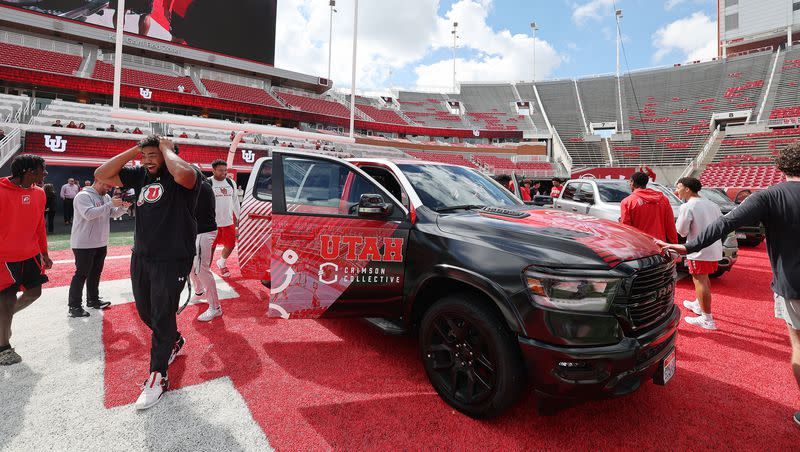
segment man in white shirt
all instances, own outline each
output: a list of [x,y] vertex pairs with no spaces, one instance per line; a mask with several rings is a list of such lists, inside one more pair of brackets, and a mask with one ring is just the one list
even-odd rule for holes
[[[689,271],[693,279],[697,297],[695,301],[684,300],[684,306],[694,312],[698,317],[686,317],[685,322],[710,330],[717,330],[716,325],[711,313],[711,292],[709,275],[715,273],[723,253],[723,246],[721,241],[717,241],[710,246],[694,253],[687,255]],[[695,240],[705,228],[722,216],[719,206],[713,202],[701,197],[699,193],[702,187],[698,178],[680,178],[676,184],[676,193],[685,203],[681,206],[676,225],[677,232],[689,241]]]
[[223,160],[216,160],[212,163],[213,175],[211,183],[215,198],[216,221],[217,225],[217,235],[214,247],[218,244],[223,246],[221,258],[217,260],[217,264],[223,277],[231,276],[227,264],[227,259],[231,254],[236,244],[236,227],[240,213],[240,204],[234,182],[227,178],[227,163]]
[[67,226],[72,223],[74,213],[73,200],[80,190],[80,188],[74,178],[69,178],[67,184],[65,184],[61,187],[60,196],[64,204],[64,222]]

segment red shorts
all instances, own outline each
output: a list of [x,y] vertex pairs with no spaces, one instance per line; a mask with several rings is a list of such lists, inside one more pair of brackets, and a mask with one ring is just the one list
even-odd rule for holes
[[716,272],[718,268],[718,262],[714,261],[705,261],[687,260],[687,264],[689,271],[690,275],[708,275],[712,274]]
[[234,248],[236,243],[236,229],[235,225],[228,225],[230,226],[220,227],[217,230],[217,235],[213,246],[220,245],[226,248]]

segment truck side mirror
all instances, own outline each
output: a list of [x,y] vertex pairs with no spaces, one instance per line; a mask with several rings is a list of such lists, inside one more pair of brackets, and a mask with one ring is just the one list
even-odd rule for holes
[[357,211],[359,217],[372,218],[384,218],[390,216],[393,211],[393,204],[385,202],[382,195],[378,194],[362,194],[359,202]]

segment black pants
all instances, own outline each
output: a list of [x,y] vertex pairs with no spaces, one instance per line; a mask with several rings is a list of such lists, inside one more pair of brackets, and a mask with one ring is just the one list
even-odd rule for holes
[[78,308],[82,306],[82,296],[84,285],[86,286],[87,297],[86,295],[87,304],[92,302],[96,303],[99,299],[99,285],[104,264],[107,252],[107,247],[99,247],[101,248],[83,249],[72,249],[75,259],[76,270],[71,282],[69,292],[69,308]]
[[162,262],[154,261],[138,256],[134,253],[131,259],[131,274],[133,293],[139,318],[152,330],[151,345],[150,372],[160,372],[163,376],[167,375],[168,360],[176,341],[180,338],[180,334],[177,330],[177,321],[176,317],[179,304],[179,296],[183,289],[192,265],[192,259],[166,261]]
[[46,212],[47,228],[48,233],[51,234],[54,232],[54,224],[55,212],[51,210],[51,211]]
[[66,198],[63,200],[64,208],[63,216],[65,222],[72,221],[74,212],[73,199]]

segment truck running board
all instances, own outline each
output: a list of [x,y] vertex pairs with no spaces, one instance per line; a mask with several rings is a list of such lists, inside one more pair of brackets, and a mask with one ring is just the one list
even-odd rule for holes
[[399,321],[390,319],[382,318],[365,318],[366,321],[383,332],[384,334],[389,335],[397,336],[404,335],[408,333],[408,329]]

